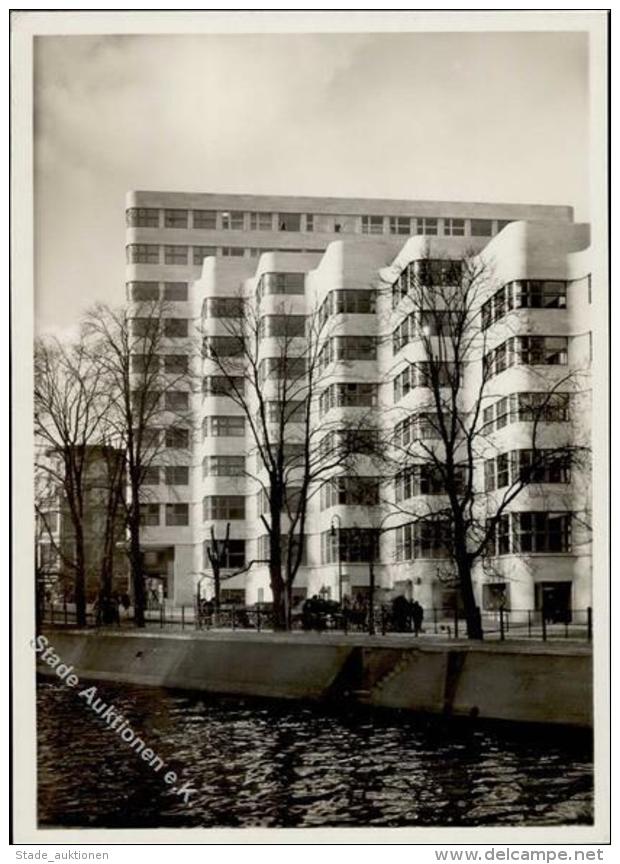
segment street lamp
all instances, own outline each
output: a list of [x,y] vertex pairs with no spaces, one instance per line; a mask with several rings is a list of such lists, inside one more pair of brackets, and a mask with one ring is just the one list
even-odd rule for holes
[[[341,549],[341,519],[340,515],[336,514],[331,519],[330,533],[332,537],[337,536],[338,558],[338,575],[339,603],[342,605],[343,598],[342,593],[343,584]],[[338,522],[338,527],[336,530],[334,523],[336,519]]]

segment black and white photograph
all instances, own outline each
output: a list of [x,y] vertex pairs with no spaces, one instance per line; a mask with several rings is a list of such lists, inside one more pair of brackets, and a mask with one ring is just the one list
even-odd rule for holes
[[12,14],[13,612],[14,843],[244,843],[387,843],[604,844],[609,842],[609,691],[608,436],[607,11],[525,12],[17,12]]

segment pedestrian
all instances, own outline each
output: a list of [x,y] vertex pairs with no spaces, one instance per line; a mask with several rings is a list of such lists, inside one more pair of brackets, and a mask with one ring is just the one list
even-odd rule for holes
[[422,632],[422,625],[424,616],[424,612],[423,608],[420,603],[416,599],[412,605],[411,612],[413,621],[414,633],[416,637]]

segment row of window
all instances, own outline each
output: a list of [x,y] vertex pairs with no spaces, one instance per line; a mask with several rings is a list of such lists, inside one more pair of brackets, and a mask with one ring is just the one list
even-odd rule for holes
[[189,392],[185,391],[169,390],[162,393],[155,390],[137,388],[132,391],[132,404],[134,411],[143,413],[147,412],[151,412],[158,409],[175,412],[178,411],[187,411],[189,408]]
[[329,431],[319,442],[319,454],[322,459],[333,458],[336,453],[340,452],[346,455],[355,453],[362,455],[372,455],[377,453],[379,449],[379,434],[377,429],[367,427],[365,428],[354,427]]
[[326,340],[319,354],[319,368],[323,371],[331,362],[363,361],[372,361],[377,359],[377,341],[375,336],[349,335],[351,336],[336,336]]
[[[193,210],[174,208],[131,208],[126,211],[126,220],[129,227],[171,228],[184,229],[191,228],[205,230],[240,230],[313,232],[317,226],[316,214],[289,213],[260,211],[247,212],[243,211]],[[399,216],[366,215],[353,218],[363,234],[384,234],[387,230],[390,234],[403,235],[419,234],[424,235],[437,235],[441,225],[445,236],[466,236],[468,220],[471,236],[489,237],[493,235],[494,219],[476,219]],[[350,217],[320,215],[320,230],[340,233],[345,224],[350,224]],[[501,231],[510,220],[497,220],[497,230]]]
[[322,248],[307,249],[295,248],[253,247],[229,246],[193,246],[173,244],[162,245],[150,243],[139,243],[126,246],[126,259],[128,264],[176,265],[197,267],[202,265],[204,259],[208,257],[258,257],[267,252],[280,252],[300,254],[316,253],[322,253],[326,250]]
[[379,488],[380,478],[376,477],[340,476],[331,478],[324,483],[321,488],[320,506],[322,510],[341,505],[364,506],[373,506],[379,504]]
[[152,316],[150,317],[135,317],[131,319],[131,332],[133,337],[155,340],[159,334],[161,327],[161,335],[167,338],[186,338],[189,334],[189,320],[184,318],[165,317],[160,319]]
[[453,383],[455,374],[455,363],[420,361],[409,365],[393,379],[393,398],[395,403],[399,401],[415,388],[422,387],[448,387]]
[[570,458],[567,454],[553,450],[543,450],[521,449],[500,454],[493,458],[485,460],[484,466],[485,476],[485,491],[491,491],[521,482],[565,484],[570,482],[571,468]]
[[378,389],[377,384],[365,382],[349,382],[332,384],[322,392],[319,400],[321,417],[331,409],[337,407],[373,407],[377,405],[378,395]]
[[202,468],[202,473],[203,479],[209,476],[222,476],[237,477],[245,475],[245,457],[236,455],[211,455],[203,457]]
[[393,429],[394,442],[396,446],[405,447],[419,440],[430,440],[440,438],[440,427],[437,413],[427,412],[423,412],[410,415],[397,423]]
[[[185,486],[189,484],[189,466],[163,466],[163,484],[173,486],[180,485]],[[158,486],[162,481],[162,466],[151,465],[146,468],[143,477],[143,485],[148,486]]]
[[128,299],[134,302],[156,302],[162,300],[165,302],[184,302],[188,300],[188,282],[166,282],[162,283],[155,281],[134,280],[126,283],[127,295]]
[[461,283],[463,265],[461,261],[448,259],[419,259],[410,262],[404,269],[392,285],[392,308],[396,307],[402,299],[408,295],[417,296],[422,289],[444,286],[458,285]]
[[[395,499],[397,503],[419,495],[438,495],[445,494],[446,490],[444,477],[435,465],[428,464],[420,464],[410,466],[398,473],[395,478]],[[457,468],[456,473],[457,484],[462,484],[464,479],[464,472]]]
[[190,429],[178,426],[168,426],[164,429],[155,427],[149,427],[143,430],[142,446],[147,449],[159,449],[162,445],[166,448],[171,449],[188,449],[190,441]]
[[323,564],[334,564],[339,562],[348,563],[366,563],[378,558],[378,538],[376,530],[365,528],[341,528],[336,531],[329,530],[321,533],[321,560]]
[[567,294],[567,282],[562,280],[516,280],[504,285],[488,300],[483,304],[481,312],[482,320],[481,324],[483,331],[500,319],[510,311],[525,308],[548,308],[561,309],[566,308]]
[[203,439],[207,437],[245,437],[245,417],[236,415],[217,415],[204,417],[202,423]]
[[417,338],[433,336],[448,336],[451,330],[451,322],[452,314],[446,310],[429,310],[411,312],[394,330],[392,334],[393,355],[397,353],[407,344]]
[[509,424],[516,422],[567,422],[570,418],[570,394],[562,392],[522,392],[503,397],[484,409],[483,418],[487,431],[499,430]]
[[203,521],[228,520],[232,521],[245,519],[245,497],[241,495],[213,495],[203,497]]
[[239,318],[243,317],[244,311],[244,298],[236,296],[229,296],[227,297],[209,297],[204,300],[202,308],[202,318]]
[[276,295],[303,295],[305,290],[305,273],[291,272],[271,272],[262,274],[257,287],[257,294],[259,301],[263,296]]
[[367,289],[337,289],[329,292],[322,302],[319,312],[319,318],[320,326],[323,327],[330,316],[340,314],[374,314],[376,310],[376,291]]
[[259,382],[264,383],[268,380],[287,380],[298,381],[306,375],[307,369],[307,358],[291,356],[285,353],[285,355],[280,357],[272,357],[263,359],[259,365]]
[[568,338],[564,336],[513,336],[486,354],[483,359],[483,369],[485,376],[489,378],[499,374],[509,367],[523,365],[533,366],[540,365],[566,365],[568,361]]
[[[164,505],[164,525],[170,527],[189,525],[189,504],[185,503],[173,503]],[[160,503],[144,503],[140,505],[140,519],[141,525],[154,527],[160,525],[161,507]]]
[[188,372],[189,368],[189,357],[185,354],[168,354],[162,355],[152,354],[148,355],[140,354],[132,354],[131,359],[131,372],[151,375],[158,371],[162,371],[167,374],[183,374]]
[[395,532],[396,561],[403,561],[420,558],[429,559],[441,559],[450,557],[451,551],[451,522],[446,519],[423,519],[398,527]]
[[536,512],[517,512],[502,515],[495,526],[488,550],[490,555],[495,556],[524,553],[565,553],[571,551],[572,516],[570,512]]
[[226,396],[243,395],[245,390],[245,379],[241,376],[213,375],[203,377],[203,394],[211,396]]

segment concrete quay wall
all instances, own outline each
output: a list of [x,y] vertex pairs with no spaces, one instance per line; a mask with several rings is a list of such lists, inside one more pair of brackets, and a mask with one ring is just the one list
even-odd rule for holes
[[[67,631],[51,629],[44,634],[60,661],[73,667],[81,679],[111,681],[226,694],[353,703],[436,714],[522,722],[556,724],[587,728],[592,725],[592,656],[589,646],[573,644],[515,643],[476,644],[382,637],[346,637],[326,635],[246,634],[170,634]],[[38,657],[37,671],[54,675],[54,670]]]

